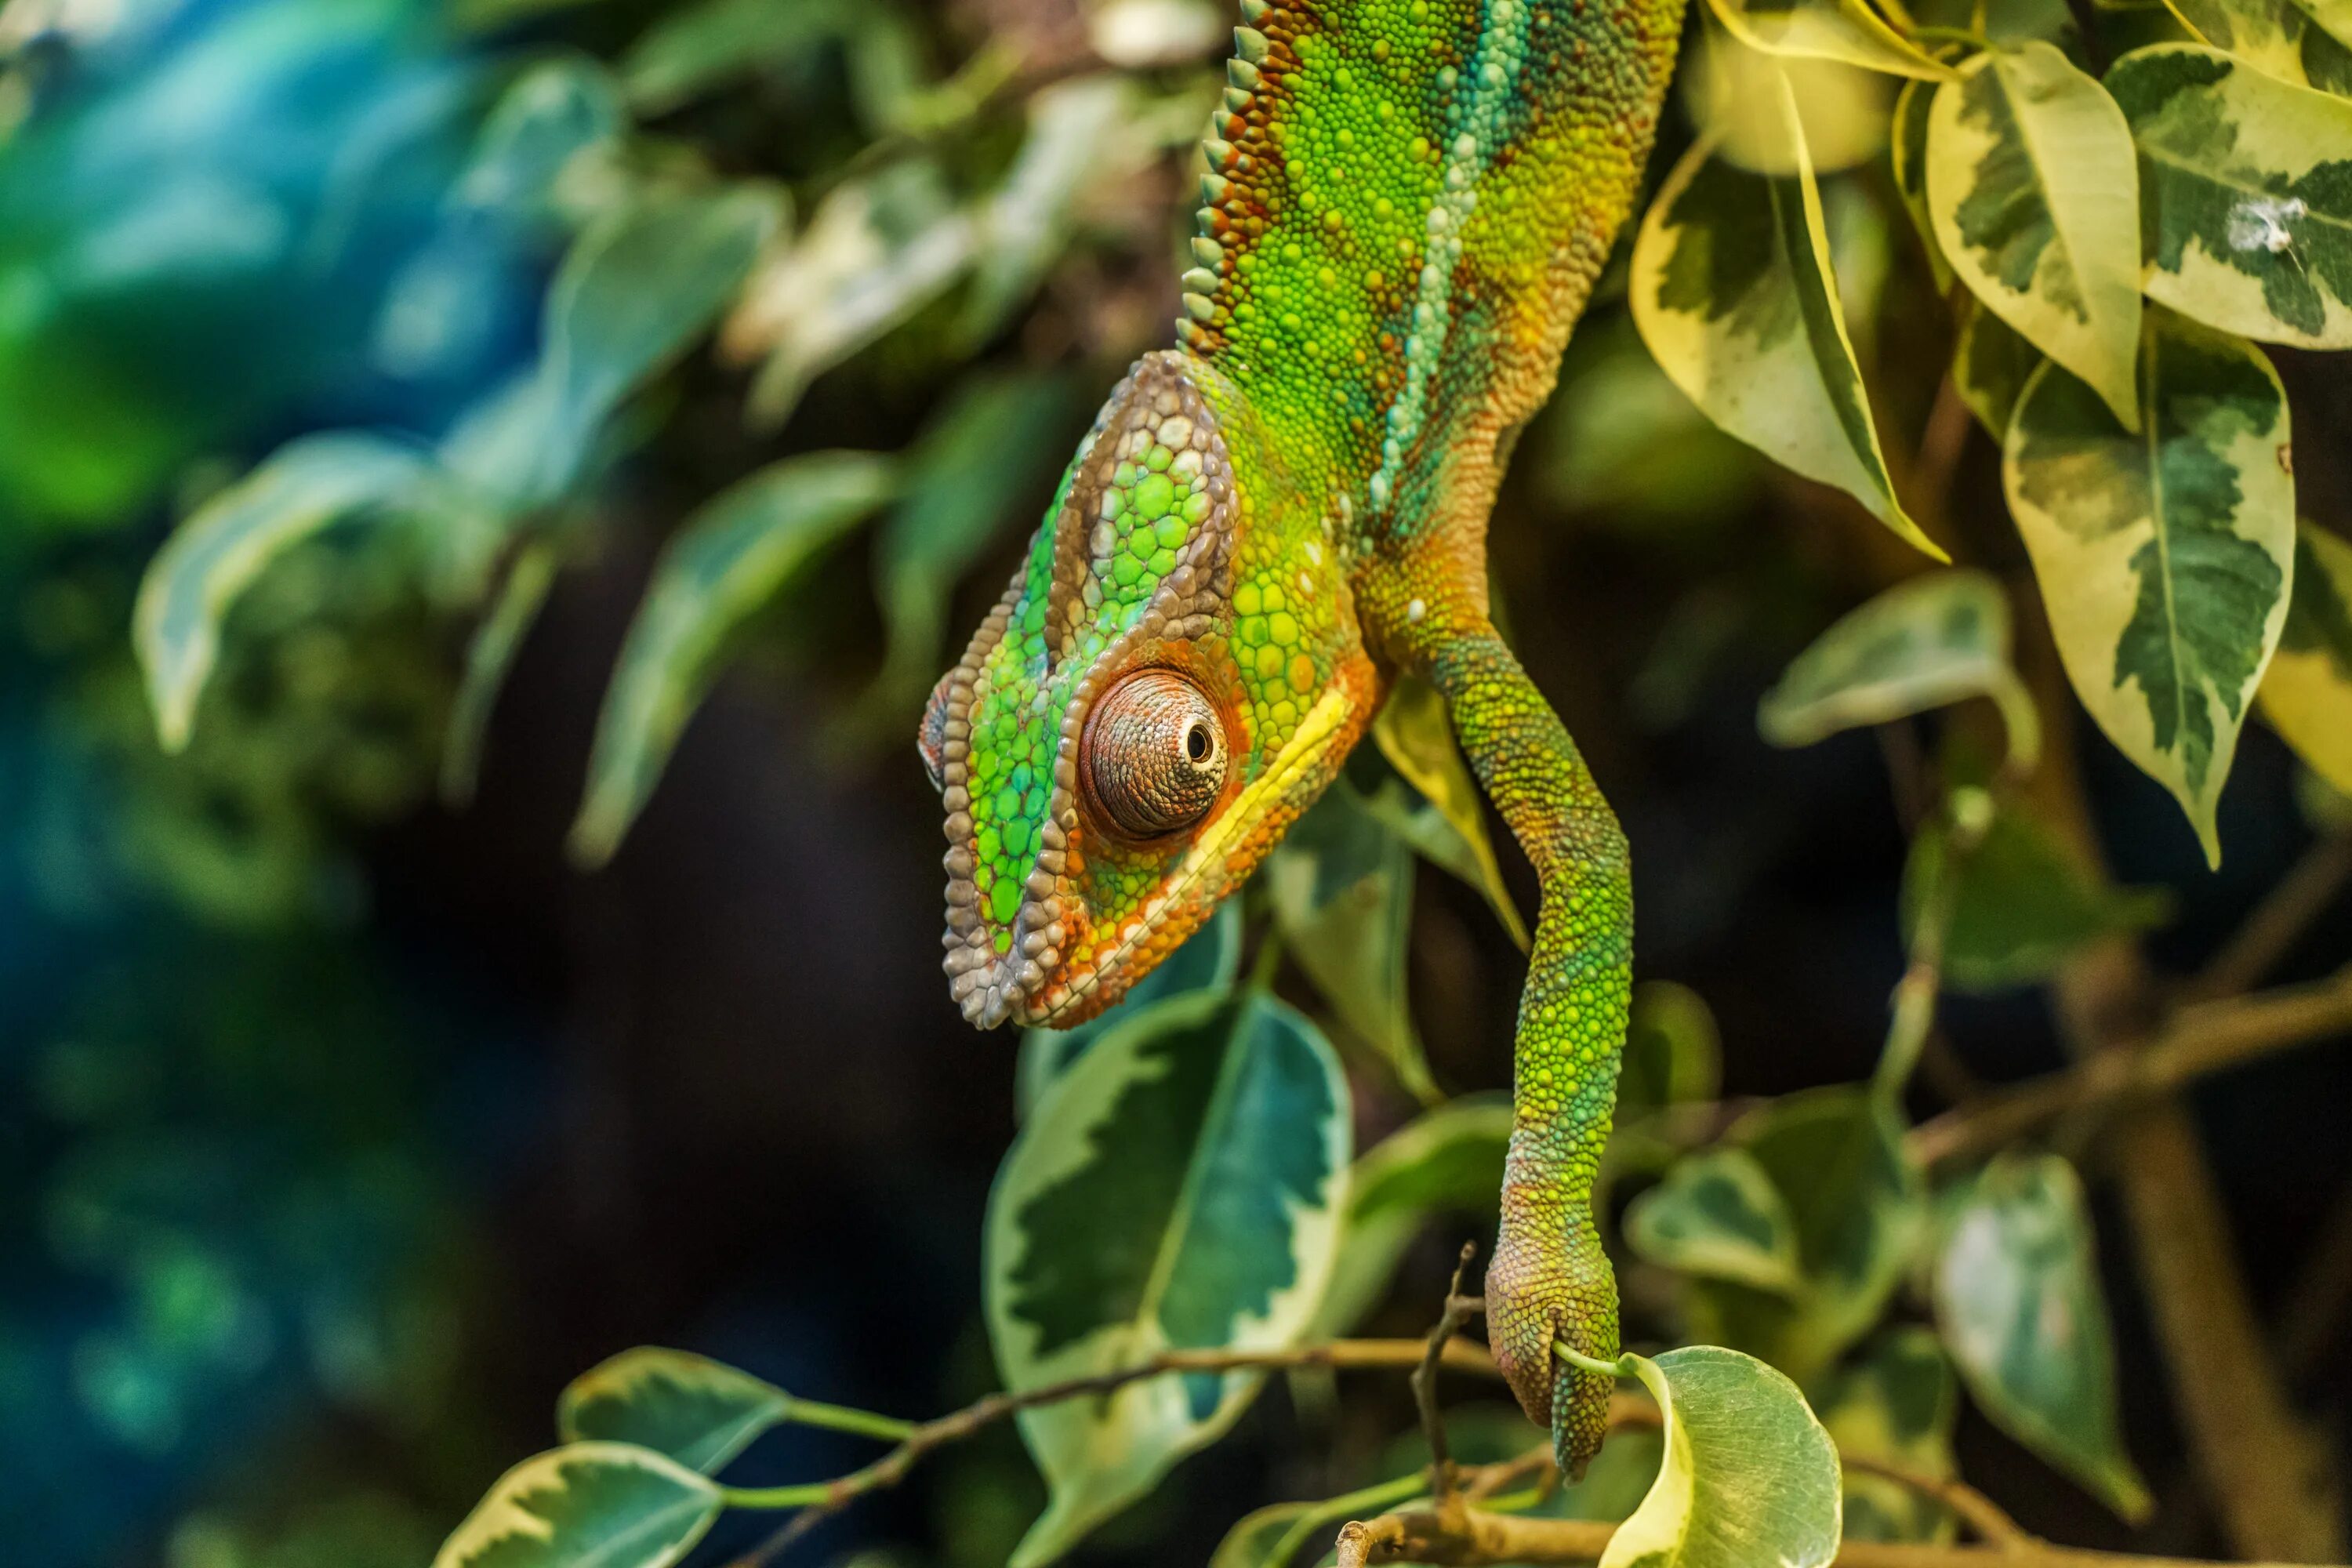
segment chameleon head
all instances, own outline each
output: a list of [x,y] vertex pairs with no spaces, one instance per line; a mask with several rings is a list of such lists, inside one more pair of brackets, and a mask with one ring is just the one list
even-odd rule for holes
[[945,969],[966,1018],[985,1028],[1008,1021],[1068,1026],[1108,1006],[1197,927],[1334,774],[1375,705],[1377,677],[1362,648],[1338,551],[1314,499],[1286,479],[1231,390],[1202,362],[1171,352],[1146,357],[1110,395],[1005,595],[931,697],[919,742],[944,805],[948,876]]

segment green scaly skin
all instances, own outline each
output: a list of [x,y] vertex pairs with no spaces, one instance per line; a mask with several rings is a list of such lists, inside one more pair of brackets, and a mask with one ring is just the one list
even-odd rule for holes
[[[1485,527],[1516,433],[1550,393],[1561,348],[1634,198],[1674,62],[1681,0],[1246,0],[1225,100],[1202,147],[1208,171],[1176,351],[1149,356],[1111,396],[1000,606],[935,693],[921,740],[942,791],[949,849],[947,963],[956,997],[973,1022],[1069,1026],[1108,1005],[1208,916],[1333,777],[1400,669],[1434,681],[1478,777],[1538,871],[1543,897],[1515,1051],[1517,1115],[1486,1294],[1490,1341],[1517,1395],[1574,1471],[1600,1447],[1611,1382],[1557,1359],[1557,1341],[1600,1360],[1617,1354],[1616,1289],[1591,1215],[1591,1184],[1610,1121],[1630,984],[1632,904],[1622,833],[1568,734],[1493,628],[1486,595]],[[1181,674],[1222,725],[1213,804],[1185,829],[1144,838],[1108,819],[1087,770],[1132,762],[1133,736],[1088,725],[1099,696],[1142,668]]]

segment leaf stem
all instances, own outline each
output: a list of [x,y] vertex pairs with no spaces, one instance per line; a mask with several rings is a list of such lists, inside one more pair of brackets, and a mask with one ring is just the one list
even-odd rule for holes
[[728,1507],[756,1510],[785,1510],[809,1507],[824,1502],[830,1490],[830,1484],[821,1482],[765,1488],[720,1487],[719,1490],[722,1500]]
[[783,1419],[793,1424],[852,1433],[887,1442],[903,1442],[917,1430],[917,1423],[854,1408],[795,1398],[790,1401]]
[[1614,1378],[1633,1375],[1628,1357],[1621,1357],[1615,1360],[1601,1360],[1582,1354],[1563,1341],[1555,1342],[1554,1352],[1560,1359],[1577,1369],[1591,1373]]

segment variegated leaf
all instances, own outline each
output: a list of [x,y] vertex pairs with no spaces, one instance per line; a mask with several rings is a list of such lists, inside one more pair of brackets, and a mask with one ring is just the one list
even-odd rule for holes
[[1633,256],[1632,305],[1643,340],[1665,373],[1717,426],[1801,475],[1847,491],[1904,539],[1941,560],[1944,554],[1905,513],[1893,490],[1838,298],[1819,192],[1802,155],[1802,138],[1788,87],[1777,82],[1782,128],[1795,156],[1795,176],[1772,176],[1743,171],[1717,155],[1714,142],[1702,138],[1673,171],[1643,222]]
[[1891,28],[1864,0],[1709,0],[1711,9],[1721,25],[1743,44],[1769,54],[1833,59],[1889,74],[1929,79],[1948,79],[1951,72]]
[[[1919,1325],[1904,1325],[1881,1333],[1852,1363],[1822,1379],[1811,1397],[1820,1418],[1844,1457],[1892,1465],[1913,1475],[1949,1480],[1957,1471],[1950,1439],[1958,1405],[1953,1372],[1934,1332]],[[1918,1488],[1849,1464],[1843,1471],[1843,1540],[1947,1542],[1955,1531],[1953,1514]]]
[[1889,136],[1891,166],[1897,190],[1924,249],[1938,294],[1948,296],[1957,279],[1948,260],[1943,254],[1927,205],[1926,174],[1929,114],[1937,89],[1936,84],[1920,79],[1906,82],[1894,105]]
[[2263,715],[2316,773],[2341,795],[2352,796],[2352,544],[2305,521],[2299,531],[2289,613],[2275,653],[2260,688],[2259,700]]
[[593,1440],[625,1442],[649,1448],[704,1475],[715,1473],[768,1429],[789,1417],[793,1401],[783,1390],[732,1367],[693,1353],[660,1347],[640,1346],[618,1353],[574,1379],[558,1398],[558,1433],[568,1442]]
[[2255,339],[2315,348],[2352,348],[2352,101],[2288,84],[2211,49],[2191,45],[2167,45],[2137,51],[2116,63],[2107,79],[2138,147],[2144,185],[2148,296],[2207,324]]
[[527,1459],[502,1477],[439,1549],[433,1568],[668,1568],[694,1546],[723,1509],[719,1489],[705,1477],[653,1450],[623,1442],[575,1442]]
[[2140,317],[2137,173],[2127,124],[2107,92],[2046,42],[1980,53],[1962,67],[1961,79],[1938,89],[1929,116],[1927,185],[1931,216],[1945,256],[1973,294],[2042,351],[2093,385],[2127,426],[2137,426],[2132,373]]
[[2284,621],[2294,526],[2287,405],[2276,374],[2258,349],[2167,311],[2149,310],[2137,374],[2143,435],[2128,434],[2086,386],[2053,364],[2030,381],[2005,445],[2004,479],[2071,682],[2085,706],[2119,749],[2179,798],[2212,864],[2221,861],[2214,814],[2245,713]]
[[1643,1193],[1629,1208],[1624,1225],[1627,1245],[1646,1260],[1682,1274],[1727,1280],[1778,1295],[1793,1295],[1801,1285],[1796,1231],[1781,1196],[1764,1169],[1746,1151],[1726,1145],[1690,1155],[1675,1165],[1663,1182]]
[[1951,374],[1959,396],[1995,441],[2004,438],[2026,382],[2043,361],[2042,353],[2000,318],[1969,299],[1960,311]]

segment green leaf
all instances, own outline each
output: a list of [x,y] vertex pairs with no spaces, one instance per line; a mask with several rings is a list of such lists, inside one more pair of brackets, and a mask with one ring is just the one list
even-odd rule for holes
[[1643,338],[1666,375],[1719,427],[1798,473],[1849,493],[1898,534],[1940,560],[1943,552],[1905,515],[1893,491],[1838,299],[1822,210],[1785,80],[1778,94],[1795,177],[1754,174],[1715,155],[1715,142],[1703,138],[1673,171],[1643,221],[1633,255],[1631,289],[1633,317]]
[[722,1510],[721,1492],[709,1479],[660,1454],[627,1443],[591,1442],[569,1445],[530,1458],[506,1473],[439,1549],[433,1568],[667,1568],[693,1547]]
[[583,153],[613,146],[624,130],[624,117],[614,79],[600,63],[584,57],[565,57],[541,62],[522,71],[504,91],[485,120],[465,167],[452,187],[452,199],[478,211],[510,215],[559,206],[558,184],[567,168]]
[[868,453],[805,454],[772,465],[730,488],[688,521],[664,552],[627,635],[599,720],[586,795],[570,839],[574,858],[592,866],[608,859],[650,795],[688,719],[715,676],[717,659],[730,634],[774,596],[814,555],[890,496],[896,480],[889,462]]
[[1349,1183],[1349,1200],[1339,1258],[1317,1317],[1312,1338],[1339,1338],[1352,1332],[1385,1294],[1404,1251],[1433,1217],[1449,1213],[1477,1216],[1479,1234],[1492,1231],[1514,1114],[1507,1096],[1465,1096],[1427,1111],[1375,1145],[1357,1161]]
[[2352,30],[2352,8],[2340,0],[2166,0],[2167,6],[2196,39],[2227,53],[2263,71],[2293,84],[2326,88],[2324,68],[2320,81],[2312,79],[2307,47],[2311,42],[2332,43],[2340,50],[2347,40],[2331,39],[2326,30],[2332,24],[2339,35]]
[[2110,69],[2107,81],[2137,142],[2144,187],[2147,295],[2210,326],[2265,341],[2317,348],[2352,348],[2352,184],[2343,173],[2352,159],[2352,101],[2277,80],[2213,50],[2189,45],[2167,45],[2134,51]]
[[877,530],[875,570],[887,635],[884,670],[866,704],[879,718],[903,725],[898,706],[919,704],[937,665],[949,599],[956,584],[987,551],[1020,499],[1039,489],[1073,442],[1079,415],[1068,380],[1054,374],[974,375],[962,380],[913,450],[904,494]]
[[[1234,996],[1191,995],[1157,1002],[1103,1035],[1038,1104],[1011,1149],[992,1193],[986,1228],[985,1295],[989,1332],[1006,1386],[1014,1391],[1129,1366],[1170,1348],[1275,1349],[1299,1342],[1312,1320],[1337,1252],[1350,1140],[1349,1097],[1335,1055],[1310,1021],[1261,992]],[[1255,1394],[1259,1374],[1232,1372],[1139,1380],[1104,1398],[1066,1402],[1021,1413],[1021,1432],[1051,1486],[1051,1503],[1013,1555],[1014,1568],[1037,1568],[1150,1489],[1179,1458],[1222,1435]]]
[[643,117],[659,116],[714,89],[782,62],[802,58],[849,26],[851,7],[835,0],[704,0],[703,4],[666,9],[624,57],[619,70],[631,105]]
[[1997,443],[2004,439],[2025,384],[2044,360],[2040,351],[1994,314],[1974,302],[1972,296],[1960,307],[1951,374],[1959,396],[1974,416]]
[[1646,981],[1635,985],[1632,999],[1629,1028],[1618,1079],[1615,1122],[1619,1133],[1643,1116],[1669,1106],[1714,1099],[1720,1089],[1722,1066],[1719,1033],[1711,1010],[1701,995],[1685,985],[1665,981]]
[[1147,167],[1155,150],[1140,132],[1143,121],[1134,79],[1119,73],[1102,73],[1057,83],[1029,97],[1027,134],[1003,181],[977,212],[973,280],[959,329],[964,342],[977,344],[1000,329],[1026,300],[1070,243],[1077,205],[1107,180],[1129,177]]
[[1889,142],[1890,160],[1895,185],[1926,255],[1938,296],[1950,296],[1957,279],[1937,237],[1927,203],[1926,178],[1929,113],[1937,89],[1934,83],[1919,78],[1905,83],[1893,108]]
[[2262,713],[2317,775],[2341,795],[2352,795],[2352,545],[2305,521],[2298,531],[2291,605],[2275,654],[2259,689]]
[[2006,443],[2003,475],[2011,506],[2027,545],[2067,674],[2085,707],[2123,752],[2179,798],[2212,865],[2221,860],[2214,815],[2245,711],[2277,640],[2284,615],[2294,523],[2286,402],[2274,371],[2257,349],[2158,309],[2149,311],[2138,370],[2142,436],[2128,434],[2084,384],[2052,364],[2031,379]]
[[453,704],[444,742],[440,787],[444,800],[459,806],[473,800],[488,721],[515,658],[543,607],[561,563],[559,552],[551,542],[542,540],[527,543],[519,549],[490,607],[468,644],[465,667]]
[[1640,1194],[1627,1211],[1625,1240],[1642,1258],[1675,1272],[1726,1280],[1780,1295],[1794,1295],[1801,1287],[1794,1226],[1772,1181],[1748,1152],[1733,1146],[1697,1152],[1675,1163],[1660,1184]]
[[[1855,1363],[1823,1378],[1813,1405],[1842,1454],[1894,1465],[1914,1474],[1944,1480],[1957,1474],[1950,1439],[1958,1405],[1953,1373],[1933,1331],[1917,1325],[1904,1325],[1879,1335]],[[1953,1538],[1955,1520],[1946,1508],[1912,1488],[1885,1477],[1849,1468],[1844,1473],[1843,1537],[1849,1541],[1944,1542]]]
[[[1944,983],[1957,991],[1991,992],[2047,980],[2078,949],[2100,939],[2159,925],[2169,911],[2169,898],[2159,889],[2117,889],[2084,864],[2019,803],[1996,801],[1992,817],[1977,846],[1959,866],[1944,954]],[[1916,838],[1904,877],[1902,900],[1906,942],[1931,888],[1950,871],[1949,823],[1941,816]]]
[[688,1352],[640,1346],[617,1354],[572,1381],[560,1397],[557,1408],[558,1434],[568,1442],[600,1439],[634,1444],[661,1453],[690,1469],[706,1474],[717,1472],[766,1430],[789,1417],[793,1401],[782,1390],[730,1366]]
[[1332,788],[1293,826],[1259,873],[1288,952],[1321,993],[1339,1021],[1382,1056],[1406,1090],[1426,1102],[1438,1098],[1406,996],[1407,944],[1412,917],[1413,862],[1411,851],[1349,789]]
[[1694,1281],[1688,1295],[1689,1320],[1696,1336],[1747,1347],[1799,1377],[1813,1377],[1875,1323],[1906,1273],[1927,1227],[1926,1201],[1918,1174],[1904,1152],[1901,1124],[1893,1109],[1861,1085],[1843,1085],[1784,1096],[1736,1124],[1729,1142],[1746,1151],[1770,1178],[1796,1230],[1803,1289],[1787,1300],[1729,1282]]
[[1665,1418],[1665,1460],[1641,1507],[1614,1532],[1599,1568],[1823,1568],[1834,1558],[1840,1539],[1839,1463],[1834,1447],[1795,1384],[1775,1368],[1738,1352],[1711,1345],[1672,1351],[1655,1360],[1628,1355],[1623,1362],[1652,1393]]
[[2131,1521],[2146,1516],[2151,1502],[2120,1441],[2108,1314],[2098,1284],[2092,1232],[2079,1181],[2070,1164],[2054,1154],[2001,1154],[1957,1195],[1945,1220],[1934,1289],[1938,1326],[1975,1401],[1994,1422]]
[[1710,0],[1710,8],[1720,24],[1740,42],[1763,53],[1833,59],[1887,74],[1931,79],[1948,79],[1951,71],[1895,32],[1862,0]]
[[1948,260],[1976,298],[2042,352],[2093,385],[2128,426],[2137,428],[2132,372],[2140,327],[2138,182],[2130,131],[2121,111],[2096,80],[2077,70],[2050,43],[2030,42],[1979,54],[1962,67],[1961,79],[1938,89],[1929,114],[1927,188],[1937,235]]
[[1022,1119],[1032,1115],[1046,1090],[1102,1036],[1162,998],[1204,993],[1222,995],[1230,991],[1237,975],[1243,938],[1243,924],[1238,900],[1222,903],[1194,934],[1135,984],[1120,1000],[1093,1018],[1066,1029],[1032,1028],[1024,1031],[1015,1073],[1016,1107]]
[[2030,766],[2038,753],[2039,729],[2031,697],[2011,664],[2011,618],[2004,589],[1991,575],[1976,570],[1948,569],[1921,574],[1887,590],[1839,620],[1795,658],[1759,705],[1759,726],[1766,741],[1782,747],[1809,745],[1843,730],[1885,723],[1972,697],[1988,697],[1999,706],[2010,729],[2011,746],[2021,765]]
[[330,432],[289,441],[239,482],[221,490],[184,521],[151,562],[142,583],[134,616],[134,642],[144,668],[161,744],[168,752],[184,750],[191,737],[197,705],[218,658],[223,626],[238,599],[278,556],[340,521],[421,505],[428,497],[436,475],[430,461],[408,446],[358,432]]
[[1429,682],[1407,674],[1398,679],[1374,721],[1371,733],[1381,753],[1402,778],[1437,812],[1466,855],[1467,861],[1443,841],[1423,842],[1428,836],[1405,835],[1416,849],[1481,890],[1522,952],[1530,946],[1530,936],[1504,881],[1486,821],[1483,797],[1457,746],[1443,696]]

